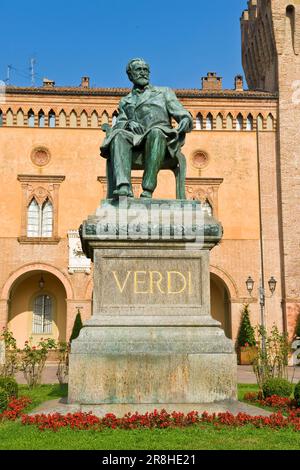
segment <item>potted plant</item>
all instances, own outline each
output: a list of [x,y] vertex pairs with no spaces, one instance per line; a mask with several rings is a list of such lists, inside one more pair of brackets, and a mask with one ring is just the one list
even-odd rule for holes
[[249,304],[245,304],[242,312],[241,321],[237,341],[238,364],[242,365],[251,365],[256,357],[257,355],[257,351],[254,328],[252,327],[250,319]]

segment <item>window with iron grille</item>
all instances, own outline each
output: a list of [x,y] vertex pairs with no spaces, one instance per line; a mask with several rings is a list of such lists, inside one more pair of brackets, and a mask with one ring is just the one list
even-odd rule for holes
[[34,299],[33,320],[33,334],[51,334],[52,332],[53,301],[49,295],[39,295]]

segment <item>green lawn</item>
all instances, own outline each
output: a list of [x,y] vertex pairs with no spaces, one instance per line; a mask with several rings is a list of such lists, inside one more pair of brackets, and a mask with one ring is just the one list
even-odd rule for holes
[[[21,449],[34,450],[38,449],[93,450],[182,450],[192,450],[251,449],[278,449],[300,449],[300,434],[292,430],[286,430],[256,429],[250,426],[242,428],[225,428],[217,429],[210,425],[204,425],[181,429],[151,430],[135,430],[131,431],[119,430],[107,430],[99,432],[93,431],[74,431],[67,429],[62,429],[56,433],[49,431],[41,432],[33,426],[23,426],[18,422],[5,422],[0,425],[0,450],[17,450]],[[29,395],[34,402],[31,408],[47,400],[54,399],[60,396],[65,396],[67,392],[66,388],[62,390],[57,386],[44,385],[30,392],[25,386],[20,386],[20,395]],[[239,399],[248,391],[254,391],[258,388],[253,385],[239,385]]]

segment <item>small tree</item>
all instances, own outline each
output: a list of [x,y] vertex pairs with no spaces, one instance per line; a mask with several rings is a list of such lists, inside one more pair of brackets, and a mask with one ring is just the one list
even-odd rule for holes
[[68,375],[69,367],[69,343],[63,342],[59,342],[58,345],[59,362],[57,372],[56,374],[61,387],[64,384]]
[[81,329],[83,325],[81,317],[80,311],[78,308],[78,312],[76,316],[69,342],[71,343],[72,341],[78,337]]
[[0,339],[4,341],[5,347],[5,364],[1,368],[0,375],[6,377],[13,377],[18,370],[19,362],[19,356],[18,358],[19,351],[17,347],[16,339],[14,337],[12,332],[8,328],[4,327],[0,336]]
[[255,333],[254,329],[251,324],[250,318],[249,305],[245,304],[242,313],[240,326],[238,335],[237,340],[237,347],[252,346],[256,346]]
[[260,326],[257,328],[258,340],[257,342],[258,346],[258,354],[253,364],[253,368],[257,381],[261,391],[265,382],[271,379],[288,379],[288,357],[290,349],[288,337],[287,333],[281,333],[275,324],[269,334],[264,327]]

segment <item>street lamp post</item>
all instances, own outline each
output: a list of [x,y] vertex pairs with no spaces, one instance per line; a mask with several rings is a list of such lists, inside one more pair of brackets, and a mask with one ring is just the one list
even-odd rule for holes
[[[268,297],[266,294],[264,284],[262,278],[260,278],[259,287],[259,294],[260,310],[261,326],[265,331],[265,299],[273,297],[274,294],[276,289],[277,283],[276,279],[272,276],[269,280],[268,283],[269,289],[272,295]],[[255,283],[251,276],[249,276],[246,282],[246,286],[249,294],[251,297],[254,286]],[[262,339],[262,348],[264,352],[265,350],[265,338],[263,334]]]

